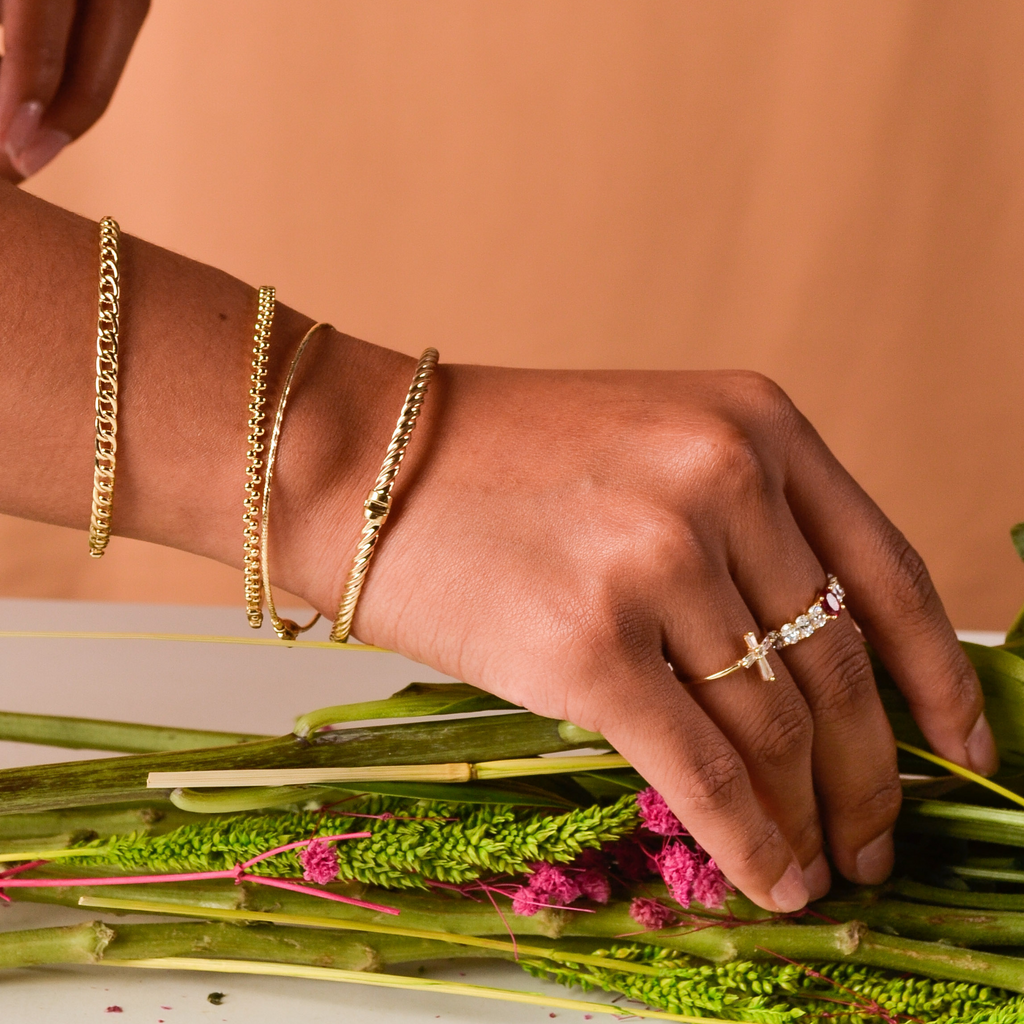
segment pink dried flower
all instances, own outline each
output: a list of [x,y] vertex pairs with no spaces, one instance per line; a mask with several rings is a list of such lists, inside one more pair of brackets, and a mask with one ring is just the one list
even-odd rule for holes
[[698,870],[693,882],[692,893],[692,898],[704,906],[710,908],[719,908],[723,906],[726,893],[729,887],[721,871],[713,859],[709,858]]
[[657,858],[658,868],[673,898],[684,908],[688,908],[693,896],[694,883],[700,865],[694,852],[683,843],[673,843],[665,846]]
[[521,886],[512,893],[512,904],[513,912],[519,916],[533,916],[544,906],[549,905],[549,897],[535,892],[528,886]]
[[611,893],[610,883],[603,871],[595,868],[588,868],[578,872],[575,877],[575,882],[583,897],[605,905],[609,900]]
[[651,930],[658,930],[676,922],[677,918],[674,912],[668,907],[654,899],[639,897],[632,900],[629,911],[632,918],[646,929]]
[[303,868],[303,879],[319,884],[326,884],[333,881],[337,878],[339,870],[339,863],[335,849],[328,843],[319,839],[314,839],[298,855]]
[[641,818],[647,829],[656,834],[666,836],[675,836],[688,834],[686,829],[675,814],[671,811],[663,797],[651,786],[636,795]]
[[529,887],[534,894],[547,896],[551,898],[549,902],[562,906],[570,904],[582,895],[582,890],[575,880],[566,873],[564,869],[543,862],[532,865],[533,872],[529,879]]

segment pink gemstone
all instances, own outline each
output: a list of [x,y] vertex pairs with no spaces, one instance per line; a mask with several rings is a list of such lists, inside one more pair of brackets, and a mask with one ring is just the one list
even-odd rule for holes
[[839,615],[842,610],[842,605],[837,597],[831,590],[826,589],[820,593],[821,604],[823,609],[829,616],[834,617]]

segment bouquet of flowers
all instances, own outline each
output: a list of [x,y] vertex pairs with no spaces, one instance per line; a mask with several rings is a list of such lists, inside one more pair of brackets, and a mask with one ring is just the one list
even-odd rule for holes
[[[897,830],[897,866],[891,881],[880,887],[837,886],[829,896],[795,915],[769,915],[736,892],[662,799],[600,736],[532,714],[465,684],[413,684],[387,700],[327,708],[300,717],[292,734],[274,738],[21,714],[0,714],[0,738],[122,753],[126,756],[0,771],[0,898],[117,911],[118,921],[0,933],[0,968],[66,963],[280,975],[472,995],[618,1014],[624,1005],[435,980],[388,970],[405,964],[456,957],[497,957],[571,988],[618,993],[642,1016],[681,1021],[725,1020],[784,1024],[787,1020],[1011,1022],[1024,1021],[1024,837],[1024,616],[998,649],[964,644],[982,681],[1004,768],[995,780],[982,779],[929,753],[895,685],[878,665],[876,680],[900,747],[905,799]],[[168,915],[168,923],[133,923],[131,914]]]

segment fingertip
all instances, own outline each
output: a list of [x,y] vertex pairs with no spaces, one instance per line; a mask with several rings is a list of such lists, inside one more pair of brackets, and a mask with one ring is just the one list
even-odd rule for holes
[[9,154],[11,162],[17,171],[26,178],[31,177],[54,159],[71,141],[71,137],[65,132],[51,128],[41,128],[36,133],[29,145],[16,155]]
[[808,893],[809,900],[815,900],[824,897],[831,887],[831,875],[827,859],[822,851],[815,858],[803,871],[803,881]]
[[966,759],[971,770],[978,774],[985,776],[993,774],[999,766],[999,757],[993,733],[983,711],[974,724],[965,744]]
[[894,848],[891,829],[888,829],[863,846],[855,856],[853,881],[861,884],[876,885],[885,881],[891,873],[894,861]]
[[12,160],[26,148],[38,130],[44,109],[43,103],[38,100],[27,100],[18,106],[3,134],[2,143],[5,151]]
[[769,899],[772,906],[765,908],[780,913],[792,913],[800,910],[807,904],[809,897],[808,887],[805,883],[803,868],[794,860],[788,867],[780,879],[769,891]]

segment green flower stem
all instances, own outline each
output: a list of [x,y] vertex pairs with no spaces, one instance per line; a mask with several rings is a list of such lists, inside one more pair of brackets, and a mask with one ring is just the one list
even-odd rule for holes
[[860,920],[873,929],[921,940],[939,941],[968,946],[1012,946],[1024,944],[1024,913],[1009,911],[983,911],[927,905],[896,900],[884,900],[874,903],[827,901],[816,903],[813,908],[824,917],[839,921]]
[[0,933],[0,969],[18,968],[57,963],[76,964],[94,963],[101,959],[114,934],[108,926],[98,921],[94,921],[71,926]]
[[76,905],[80,895],[171,904],[235,909],[396,924],[415,929],[500,937],[507,934],[506,925],[518,935],[545,935],[550,938],[582,936],[598,939],[620,939],[673,950],[716,963],[744,960],[773,960],[781,957],[803,963],[846,962],[1024,992],[1024,959],[954,948],[943,944],[891,937],[868,931],[863,922],[851,921],[837,925],[807,925],[782,922],[724,926],[706,918],[708,924],[642,933],[629,916],[627,903],[615,903],[592,914],[544,911],[532,917],[517,917],[506,911],[504,924],[492,907],[456,897],[402,892],[373,892],[375,897],[402,911],[398,918],[297,894],[261,890],[258,886],[206,883],[202,884],[81,888],[70,890],[11,890],[15,898]]
[[540,947],[517,940],[461,935],[429,929],[415,929],[406,924],[377,924],[370,922],[350,922],[339,919],[327,919],[310,915],[263,914],[252,911],[189,907],[110,898],[81,897],[79,903],[86,907],[123,913],[166,913],[176,916],[199,917],[210,920],[250,924],[262,923],[285,926],[323,928],[341,931],[361,931],[379,935],[402,936],[473,948],[512,957],[548,959],[577,967],[581,965],[654,976],[662,974],[658,968],[630,961],[625,962],[568,946],[564,940],[557,940]]
[[98,803],[137,802],[153,796],[160,791],[146,789],[149,772],[271,768],[337,767],[394,764],[431,764],[457,760],[476,762],[509,757],[523,757],[576,748],[583,744],[565,740],[559,732],[559,722],[524,712],[489,717],[356,728],[314,734],[304,741],[291,734],[284,737],[192,751],[180,751],[0,770],[0,806],[6,811],[39,811]]
[[911,879],[899,879],[889,884],[891,891],[900,896],[926,903],[942,906],[970,908],[981,910],[1024,911],[1024,894],[996,893],[949,889],[918,882]]
[[941,836],[997,843],[1024,848],[1024,811],[1013,810],[934,800],[906,800],[899,818],[898,828],[900,832]]
[[1024,959],[996,954],[952,947],[941,943],[924,942],[867,931],[862,937],[853,960],[861,964],[955,981],[962,981],[1024,993]]
[[203,747],[223,746],[267,738],[259,735],[184,729],[113,721],[7,712],[0,712],[0,740],[44,745],[55,747],[129,753],[143,753],[186,750]]
[[377,971],[386,966],[420,960],[480,955],[478,950],[403,936],[384,936],[361,933],[339,933],[316,929],[269,926],[242,927],[218,922],[196,922],[165,924],[108,924],[94,922],[63,928],[48,928],[0,933],[0,968],[15,968],[45,964],[82,963],[184,956],[206,958],[256,960],[312,965],[354,971]]
[[137,806],[117,805],[109,807],[77,808],[40,812],[0,814],[0,853],[14,852],[20,849],[62,849],[75,842],[134,832],[156,835],[171,831],[185,824],[202,820],[204,816],[179,810],[170,802],[160,799],[151,799]]

